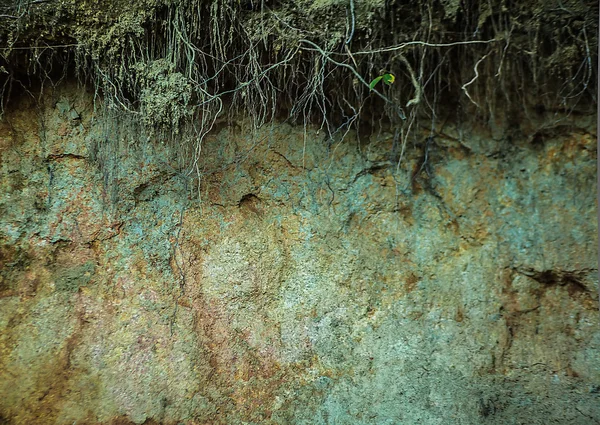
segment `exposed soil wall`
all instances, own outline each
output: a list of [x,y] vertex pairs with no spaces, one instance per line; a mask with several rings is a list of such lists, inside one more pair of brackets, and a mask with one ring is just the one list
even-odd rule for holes
[[93,97],[71,85],[47,94],[39,106],[25,97],[11,107],[0,127],[1,154],[0,361],[0,412],[5,424],[139,423],[193,424],[272,423],[374,424],[393,423],[588,424],[599,420],[600,340],[598,317],[595,117],[572,117],[560,134],[532,140],[512,140],[509,147],[449,122],[427,147],[428,163],[422,167],[423,150],[413,149],[400,167],[388,158],[394,136],[380,133],[358,144],[355,135],[329,149],[317,131],[276,123],[252,135],[243,119],[206,139],[200,169],[205,171],[199,197],[168,164],[168,148],[133,145],[119,155],[119,202],[112,204],[103,175],[89,157],[96,138],[106,137],[102,122],[92,123]]
[[598,2],[420,1],[108,1],[0,1],[0,424],[587,424],[600,422],[600,327],[598,305],[596,65]]

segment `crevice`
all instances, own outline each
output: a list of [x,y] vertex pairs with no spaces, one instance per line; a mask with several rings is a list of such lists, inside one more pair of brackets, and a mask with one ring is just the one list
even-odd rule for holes
[[45,158],[49,161],[57,161],[65,159],[81,160],[85,160],[89,159],[85,156],[76,154],[68,153],[64,153],[60,154],[50,154]]
[[547,287],[554,286],[567,286],[570,292],[577,293],[583,292],[590,293],[592,290],[586,287],[584,277],[588,274],[597,271],[593,269],[569,270],[559,270],[550,269],[541,271],[529,268],[514,268],[513,270],[518,273],[528,277]]
[[153,177],[149,180],[145,182],[140,184],[134,188],[133,193],[134,200],[136,204],[140,202],[150,201],[156,197],[160,191],[163,184],[174,176],[176,174],[170,173],[162,173]]
[[352,180],[351,184],[353,184],[360,178],[367,175],[374,175],[378,172],[389,168],[393,165],[388,161],[383,162],[378,162],[373,164],[357,173]]

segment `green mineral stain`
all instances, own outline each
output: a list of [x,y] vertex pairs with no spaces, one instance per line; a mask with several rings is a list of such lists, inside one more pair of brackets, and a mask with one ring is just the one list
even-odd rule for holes
[[55,279],[55,287],[57,291],[64,292],[75,292],[82,286],[86,286],[90,281],[95,271],[95,262],[89,261],[81,265],[63,270],[58,272]]

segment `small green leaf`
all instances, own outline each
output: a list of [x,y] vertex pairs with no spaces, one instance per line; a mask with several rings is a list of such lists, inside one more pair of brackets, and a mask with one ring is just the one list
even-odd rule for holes
[[369,85],[370,89],[374,89],[374,88],[382,79],[385,84],[390,85],[395,82],[395,77],[394,75],[390,73],[386,73],[374,79]]
[[370,89],[373,89],[377,84],[380,81],[384,78],[384,76],[380,76],[376,78],[369,84]]

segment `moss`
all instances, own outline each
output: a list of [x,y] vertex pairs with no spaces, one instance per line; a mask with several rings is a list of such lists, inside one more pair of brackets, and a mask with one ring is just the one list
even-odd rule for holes
[[189,80],[180,73],[175,71],[175,65],[164,58],[147,63],[140,62],[133,65],[133,69],[136,73],[137,81],[141,88],[140,93],[140,99],[142,118],[148,127],[173,128],[176,133],[183,121],[191,115],[190,101],[192,97],[192,86]]

